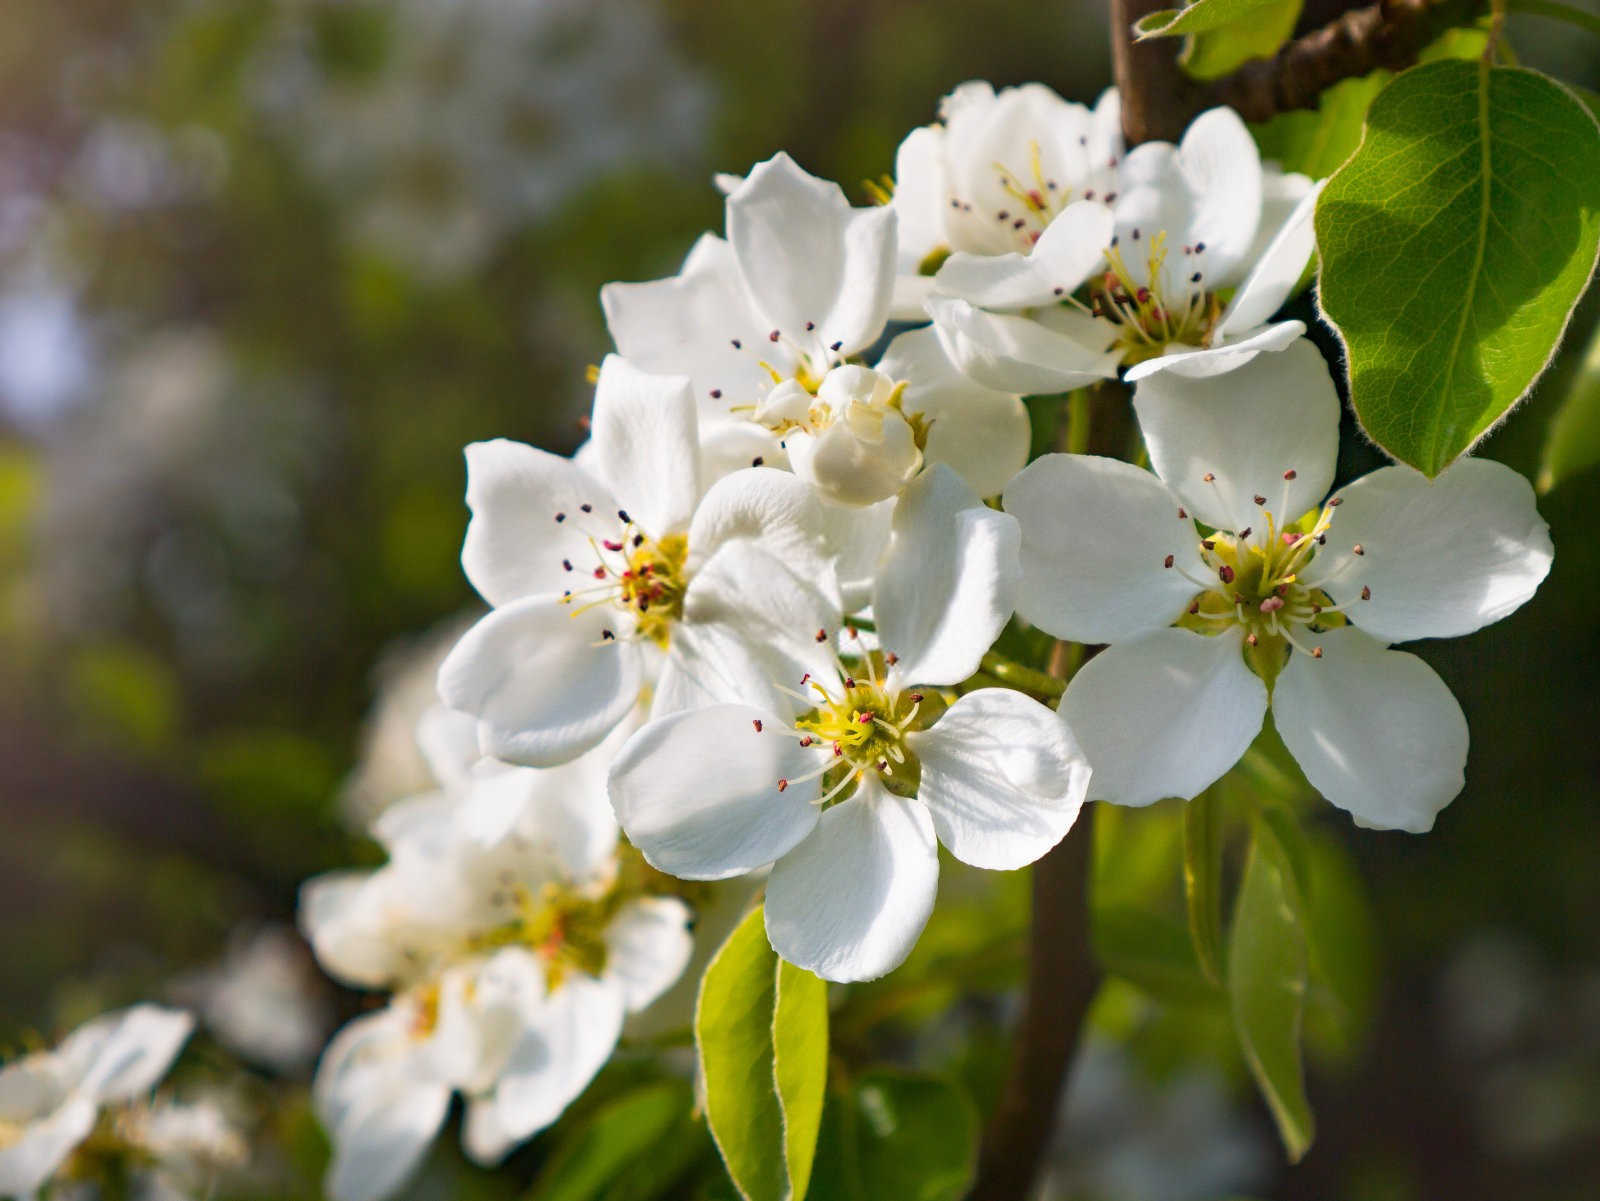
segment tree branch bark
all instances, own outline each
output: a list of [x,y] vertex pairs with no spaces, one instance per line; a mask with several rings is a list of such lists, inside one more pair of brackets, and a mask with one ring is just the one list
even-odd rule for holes
[[1202,109],[1201,86],[1184,74],[1176,61],[1181,40],[1169,37],[1136,42],[1131,31],[1134,24],[1149,13],[1174,6],[1169,0],[1110,0],[1111,30],[1114,76],[1121,96],[1124,137],[1129,147],[1153,140],[1177,142],[1191,117]]
[[1007,1083],[985,1133],[977,1177],[968,1201],[1017,1201],[1028,1196],[1051,1138],[1062,1089],[1099,976],[1090,946],[1087,897],[1093,839],[1093,805],[1086,804],[1065,839],[1034,865],[1032,884],[1033,926],[1030,937],[1028,978],[1023,1010]]
[[1450,28],[1469,24],[1483,7],[1480,0],[1382,0],[1378,4],[1349,11],[1327,25],[1286,44],[1273,58],[1251,62],[1199,92],[1198,109],[1224,103],[1236,109],[1247,121],[1261,122],[1281,112],[1315,107],[1322,92],[1338,82],[1382,68],[1400,70],[1413,65],[1424,48]]

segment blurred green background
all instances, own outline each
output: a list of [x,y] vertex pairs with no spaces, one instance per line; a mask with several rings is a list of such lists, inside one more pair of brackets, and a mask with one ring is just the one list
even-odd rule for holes
[[[859,181],[892,170],[895,145],[960,80],[1042,81],[1086,101],[1109,82],[1106,17],[1099,5],[887,0],[397,0],[386,4],[313,0],[11,0],[0,28],[0,929],[0,1042],[15,1048],[108,1006],[165,994],[257,924],[292,920],[297,884],[312,872],[376,858],[350,816],[408,780],[405,721],[363,725],[382,681],[405,673],[404,650],[473,605],[459,568],[463,443],[500,434],[567,451],[582,438],[586,369],[609,349],[595,294],[602,282],[670,274],[698,232],[721,226],[712,171],[738,171],[781,148],[866,203]],[[1123,984],[1102,999],[1098,1039],[1076,1082],[1052,1196],[1103,1201],[1251,1195],[1360,1201],[1576,1200],[1600,1195],[1600,545],[1600,471],[1590,469],[1542,498],[1558,551],[1551,579],[1523,612],[1466,640],[1418,647],[1459,696],[1474,733],[1467,788],[1426,838],[1358,831],[1327,806],[1311,810],[1318,832],[1347,852],[1368,885],[1378,991],[1350,1035],[1313,1058],[1319,1142],[1301,1167],[1285,1169],[1265,1118],[1207,1023],[1154,1022]],[[1600,308],[1587,302],[1556,368],[1485,450],[1536,476],[1545,426],[1571,383]],[[987,1008],[942,1016],[898,1052],[997,1073],[1007,1008],[1003,988]],[[1600,77],[1595,43],[1518,18],[1511,39],[1524,58],[1592,88]],[[1375,462],[1352,429],[1343,468],[1351,475]],[[351,785],[364,737],[376,749]]]

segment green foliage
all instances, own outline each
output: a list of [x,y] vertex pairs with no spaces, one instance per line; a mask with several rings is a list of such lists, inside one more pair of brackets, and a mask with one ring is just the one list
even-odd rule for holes
[[1246,18],[1215,29],[1189,35],[1178,60],[1189,75],[1202,80],[1216,79],[1232,72],[1250,60],[1272,57],[1290,37],[1300,16],[1303,0],[1275,0],[1250,12]]
[[1258,820],[1236,903],[1228,957],[1229,996],[1236,1034],[1247,1063],[1274,1118],[1291,1162],[1300,1160],[1312,1142],[1314,1122],[1305,1094],[1300,1051],[1300,1037],[1308,983],[1308,956],[1302,895],[1291,857],[1270,822]]
[[1562,482],[1600,463],[1600,331],[1596,331],[1590,342],[1581,365],[1566,397],[1548,428],[1538,482],[1541,493]]
[[849,1088],[829,1091],[811,1196],[816,1201],[954,1201],[964,1195],[975,1171],[980,1119],[969,1098],[957,1086],[933,1077],[880,1069],[864,1073]]
[[767,943],[763,910],[758,906],[740,923],[707,966],[696,1007],[695,1034],[704,1089],[706,1118],[733,1182],[747,1201],[798,1201],[806,1195],[820,1123],[827,1066],[828,1021],[826,987],[818,978],[780,959]]
[[1403,73],[1372,102],[1361,147],[1330,181],[1317,204],[1316,227],[1322,258],[1321,301],[1346,343],[1352,403],[1367,433],[1389,454],[1433,477],[1474,444],[1524,395],[1547,364],[1593,268],[1600,243],[1600,128],[1567,90],[1535,71],[1442,61]]
[[1224,808],[1221,797],[1208,790],[1191,801],[1184,809],[1184,884],[1190,934],[1198,964],[1209,981],[1220,986],[1223,978],[1221,925],[1224,834]]
[[1169,9],[1153,12],[1135,22],[1134,28],[1139,39],[1201,33],[1238,25],[1243,22],[1262,20],[1262,10],[1282,5],[1283,0],[1196,0],[1180,10]]
[[66,678],[67,699],[80,719],[143,752],[155,752],[167,746],[177,734],[180,717],[180,698],[177,680],[169,665],[156,655],[129,643],[105,643],[81,647],[71,657]]
[[[678,1174],[662,1170],[664,1161],[679,1155],[685,1147],[693,1154],[698,1144],[699,1123],[691,1117],[693,1099],[691,1087],[683,1081],[663,1081],[642,1086],[608,1103],[570,1134],[542,1170],[527,1201],[612,1201],[625,1188],[627,1197],[642,1198],[658,1195],[674,1184]],[[649,1186],[647,1193],[629,1186],[629,1182]]]
[[1153,999],[1178,1006],[1213,1003],[1222,997],[1217,985],[1202,968],[1188,929],[1181,923],[1145,909],[1128,906],[1098,908],[1092,913],[1091,930],[1095,955],[1107,972],[1133,983]]

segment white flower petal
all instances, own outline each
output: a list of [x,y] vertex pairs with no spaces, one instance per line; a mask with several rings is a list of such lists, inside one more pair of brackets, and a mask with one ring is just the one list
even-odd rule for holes
[[194,1028],[193,1014],[152,1004],[140,1004],[123,1011],[96,1054],[94,1064],[79,1085],[83,1092],[104,1102],[129,1100],[151,1091],[168,1070]]
[[1020,569],[1018,558],[1019,534],[1015,519],[986,507],[952,469],[938,464],[908,486],[895,511],[891,544],[872,597],[881,646],[900,657],[899,673],[918,684],[953,685],[969,677],[1013,613]]
[[635,1012],[648,1005],[675,983],[688,963],[693,950],[693,939],[689,932],[690,910],[680,899],[664,897],[645,897],[626,904],[607,927],[604,935],[607,947],[605,976],[619,987],[626,1012]]
[[960,372],[946,354],[935,330],[928,326],[898,335],[888,346],[876,370],[906,385],[901,406],[907,414],[920,415],[929,424],[924,457],[926,464],[947,463],[981,496],[997,495],[1026,462],[1031,435],[1028,411],[1018,395],[994,390],[975,383]]
[[1040,703],[1009,689],[985,688],[963,695],[929,730],[909,736],[908,742],[922,764],[918,798],[929,810],[940,841],[961,861],[981,868],[1011,870],[1033,862],[1060,841],[1077,817],[1089,785],[1091,769],[1063,719]]
[[[1235,283],[1253,242],[1261,215],[1262,171],[1257,146],[1241,118],[1231,108],[1221,107],[1206,111],[1192,121],[1180,141],[1176,160],[1193,209],[1182,242],[1206,244],[1205,265],[1208,286],[1215,288]],[[1177,229],[1170,236],[1179,237]]]
[[1115,232],[1111,211],[1098,202],[1080,201],[1069,205],[1051,221],[1029,253],[984,254],[952,253],[934,277],[937,290],[989,309],[1013,309],[1054,304],[1077,290],[1104,262],[1103,255]]
[[478,744],[476,723],[470,716],[450,709],[442,704],[432,704],[422,715],[417,724],[415,735],[417,745],[435,780],[442,786],[449,788],[462,786],[469,780],[473,767],[482,759]]
[[789,473],[768,466],[739,470],[714,484],[699,503],[689,530],[689,570],[693,575],[723,547],[738,541],[752,542],[827,592],[831,559],[824,542],[821,505],[812,487]]
[[405,968],[404,947],[398,945],[376,911],[379,895],[368,886],[376,873],[369,871],[336,871],[314,877],[300,885],[297,922],[324,970],[336,979],[356,987],[381,988],[393,982]]
[[331,1201],[380,1201],[396,1192],[416,1169],[445,1119],[452,1091],[448,1085],[436,1082],[395,1080],[386,1092],[357,1099],[333,1133],[335,1149],[324,1179],[324,1188]]
[[[1536,508],[1534,492],[1522,475],[1492,460],[1466,458],[1452,465],[1432,481],[1407,466],[1380,468],[1343,489],[1324,547],[1301,576],[1347,606],[1349,618],[1360,628],[1384,642],[1463,635],[1505,617],[1529,600],[1550,569],[1554,553],[1547,526]],[[1370,589],[1370,600],[1360,600],[1363,586]]]
[[1312,221],[1319,188],[1312,188],[1302,198],[1268,244],[1223,314],[1214,332],[1219,339],[1244,335],[1266,323],[1289,298],[1315,251],[1315,235]]
[[1209,637],[1178,628],[1158,630],[1134,641],[1112,645],[1085,665],[1069,685],[1060,709],[1093,768],[1089,795],[1119,804],[1141,806],[1168,797],[1192,798],[1222,776],[1246,751],[1260,729],[1267,705],[1267,688],[1243,663],[1241,630]]
[[[1020,523],[1022,575],[1016,608],[1025,619],[1057,637],[1088,643],[1121,641],[1171,624],[1199,590],[1191,579],[1208,579],[1192,517],[1180,517],[1181,501],[1152,474],[1125,462],[1094,456],[1052,454],[1032,462],[1006,489],[1003,504]],[[1162,566],[1169,554],[1174,558],[1171,570]]]
[[916,274],[923,260],[947,241],[944,212],[948,204],[944,165],[944,131],[938,126],[924,126],[913,130],[902,142],[897,150],[892,205],[898,217],[898,259],[900,275]]
[[1412,654],[1388,649],[1359,630],[1346,627],[1321,633],[1322,659],[1296,654],[1275,685],[1272,704],[1277,729],[1314,788],[1365,826],[1422,833],[1432,828],[1436,816],[1462,789],[1469,738],[1465,717],[1448,687],[1428,665]]
[[775,864],[766,890],[765,921],[770,942],[781,957],[830,981],[872,980],[889,972],[905,960],[930,916],[937,892],[938,868],[937,846],[930,814],[920,802],[889,794],[869,776],[852,797],[825,810],[813,833]]
[[635,705],[642,685],[638,649],[624,640],[632,629],[629,616],[607,603],[589,609],[561,603],[556,596],[534,596],[494,610],[468,630],[440,666],[439,695],[448,706],[477,716],[484,753],[527,766],[549,766],[569,760],[598,744]]
[[591,440],[598,472],[635,523],[651,538],[687,530],[699,496],[697,419],[688,376],[650,375],[617,355],[608,355],[601,367],[593,406]]
[[[753,402],[771,381],[750,348],[764,343],[767,331],[751,308],[730,246],[721,238],[706,233],[696,243],[677,276],[644,283],[606,283],[600,294],[609,329],[619,352],[645,370],[664,374],[687,373],[694,382],[695,396],[702,418],[728,417],[730,406]],[[786,358],[773,364],[782,368],[790,365]]]
[[494,1095],[499,1124],[512,1138],[521,1139],[551,1124],[584,1089],[614,1051],[621,1030],[623,1017],[622,992],[615,984],[572,971],[552,993],[512,1053]]
[[1135,383],[1148,376],[1161,372],[1170,372],[1188,379],[1201,379],[1225,374],[1236,370],[1253,360],[1257,355],[1284,350],[1303,336],[1306,328],[1303,322],[1295,320],[1268,325],[1237,342],[1218,344],[1202,349],[1185,349],[1179,344],[1171,344],[1163,355],[1143,361],[1127,371],[1124,377],[1126,381]]
[[498,1107],[491,1095],[474,1099],[468,1103],[462,1126],[462,1143],[467,1155],[478,1165],[488,1168],[496,1167],[519,1141],[501,1123]]
[[824,503],[822,526],[826,544],[832,553],[838,579],[843,612],[855,612],[868,604],[880,561],[888,545],[897,498],[891,498],[872,506],[864,507]]
[[726,202],[726,228],[746,286],[758,310],[784,335],[825,347],[839,342],[841,354],[851,354],[875,341],[886,323],[895,278],[896,216],[892,207],[854,209],[838,186],[805,173],[788,155],[782,153],[756,166]]
[[1059,331],[1025,316],[989,313],[960,298],[935,293],[926,305],[945,351],[962,372],[984,387],[1026,395],[1063,391],[1115,376],[1119,358],[1107,351],[1117,335],[1108,323],[1073,313],[1082,320],[1062,322],[1066,331]]
[[676,626],[668,649],[667,664],[652,712],[656,717],[675,709],[733,700],[786,708],[774,686],[797,687],[803,674],[825,675],[833,665],[830,652],[816,641],[817,630],[837,631],[840,620],[839,608],[812,583],[757,544],[733,542],[724,545],[693,579],[684,599],[683,620]]
[[776,860],[808,834],[817,822],[815,778],[780,789],[779,780],[800,779],[819,764],[817,751],[799,748],[797,739],[781,731],[775,715],[740,705],[719,705],[651,720],[627,742],[612,766],[608,785],[611,801],[629,839],[657,869],[687,879],[718,879],[743,874]]
[[[1144,378],[1136,386],[1134,404],[1154,469],[1199,520],[1225,531],[1253,530],[1258,541],[1266,536],[1266,510],[1274,513],[1280,525],[1294,521],[1321,502],[1332,482],[1338,443],[1339,401],[1327,364],[1310,340],[1300,339],[1279,353],[1261,355],[1227,375],[1187,380],[1165,372]],[[1266,498],[1264,507],[1253,503],[1256,495]]]
[[[571,575],[564,570],[563,561],[592,567],[595,557],[577,518],[585,502],[601,513],[612,513],[618,506],[606,486],[572,461],[514,441],[502,439],[467,446],[467,502],[472,512],[462,551],[462,565],[471,584],[490,605],[502,605],[528,595],[561,590],[570,585]],[[557,514],[568,514],[568,519],[557,521]]]
[[73,1095],[48,1114],[36,1120],[27,1121],[14,1141],[0,1148],[0,1196],[31,1198],[50,1180],[74,1148],[90,1134],[96,1122],[97,1112],[95,1104],[87,1096]]

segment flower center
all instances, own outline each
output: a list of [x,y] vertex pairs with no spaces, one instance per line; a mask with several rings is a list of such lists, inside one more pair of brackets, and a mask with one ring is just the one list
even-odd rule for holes
[[1163,354],[1168,345],[1178,344],[1200,348],[1207,346],[1224,307],[1218,295],[1205,289],[1204,242],[1182,247],[1187,270],[1174,281],[1167,273],[1168,248],[1165,230],[1146,237],[1137,227],[1130,232],[1130,240],[1145,247],[1145,270],[1141,273],[1131,270],[1116,236],[1104,253],[1110,269],[1089,285],[1091,313],[1108,319],[1120,328],[1116,345],[1128,367]]
[[[1039,140],[1029,140],[1027,167],[1020,171],[1001,161],[992,162],[998,190],[993,192],[981,186],[982,197],[964,198],[952,195],[949,204],[958,230],[964,225],[969,236],[955,238],[956,248],[985,253],[997,253],[1004,242],[1022,253],[1029,252],[1055,217],[1074,200],[1098,200],[1107,205],[1116,202],[1115,179],[1117,159],[1113,157],[1101,167],[1088,169],[1087,177],[1072,182],[1085,185],[1079,194],[1070,182],[1064,183],[1045,166]],[[998,230],[998,239],[989,230]]]
[[861,657],[861,665],[870,677],[862,680],[839,660],[837,683],[830,687],[808,675],[801,680],[807,692],[791,694],[813,705],[798,715],[786,733],[797,738],[803,748],[816,748],[818,766],[800,778],[779,780],[779,789],[821,777],[824,787],[818,804],[824,808],[849,796],[860,781],[869,775],[876,776],[887,789],[903,796],[915,796],[920,782],[920,764],[906,737],[931,725],[938,705],[927,702],[924,693],[889,684],[878,669],[894,665],[894,656],[875,652]]
[[[1188,577],[1200,589],[1177,624],[1209,635],[1237,627],[1245,631],[1246,659],[1254,671],[1270,684],[1295,650],[1320,660],[1323,648],[1303,636],[1347,624],[1346,610],[1321,589],[1304,583],[1301,576],[1327,538],[1340,499],[1336,497],[1292,523],[1280,527],[1262,495],[1254,497],[1262,512],[1264,538],[1251,538],[1258,530],[1248,527],[1235,532],[1215,531],[1199,539],[1197,551],[1209,574],[1203,578]],[[1176,557],[1168,555],[1163,566],[1173,570]],[[1362,586],[1360,599],[1370,599],[1370,588]],[[1284,473],[1286,481],[1294,479],[1293,471]],[[1358,544],[1356,554],[1365,554]]]
[[615,916],[622,897],[614,888],[599,896],[561,883],[547,882],[536,893],[525,884],[515,883],[491,896],[496,907],[509,911],[504,921],[468,938],[468,949],[482,954],[510,946],[529,947],[544,962],[548,989],[558,988],[570,970],[598,977],[605,968],[607,953],[604,930]]
[[[688,581],[686,569],[688,546],[686,535],[673,533],[654,539],[637,529],[624,509],[616,513],[622,528],[613,536],[585,531],[596,561],[587,571],[595,583],[583,588],[565,590],[561,602],[576,606],[574,613],[586,612],[598,605],[612,604],[631,616],[634,635],[666,648],[672,624],[681,618]],[[564,571],[575,573],[583,566],[565,558],[562,563]],[[557,523],[578,519],[564,512],[556,514]],[[606,641],[616,640],[616,632],[608,627],[602,633]],[[582,517],[592,517],[593,505],[581,505]]]

